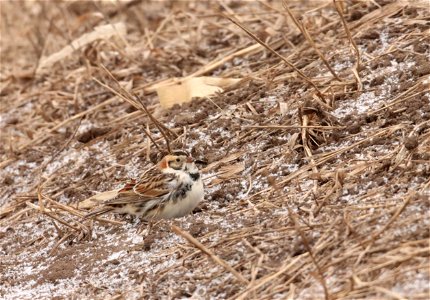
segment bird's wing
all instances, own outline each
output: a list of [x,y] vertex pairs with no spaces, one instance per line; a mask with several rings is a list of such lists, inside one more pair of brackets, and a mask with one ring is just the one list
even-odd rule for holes
[[156,169],[154,169],[149,172],[145,173],[138,182],[132,182],[128,183],[119,191],[117,196],[113,199],[104,202],[104,205],[114,205],[123,204],[140,203],[144,202],[165,196],[172,191],[172,185],[177,177],[172,174],[166,174]]

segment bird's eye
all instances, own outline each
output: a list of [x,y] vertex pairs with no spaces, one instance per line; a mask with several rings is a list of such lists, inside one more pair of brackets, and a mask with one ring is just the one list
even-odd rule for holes
[[176,158],[176,162],[180,162],[180,158]]

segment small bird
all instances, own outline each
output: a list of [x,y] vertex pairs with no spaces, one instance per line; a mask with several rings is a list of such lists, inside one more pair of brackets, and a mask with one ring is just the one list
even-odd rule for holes
[[[204,190],[201,176],[193,158],[187,152],[176,150],[171,154],[167,155],[153,168],[144,173],[139,180],[127,183],[122,189],[118,190],[114,193],[110,191],[103,193],[110,197],[103,202],[100,207],[89,213],[84,217],[85,219],[101,215],[110,212],[135,215],[145,220],[160,219],[167,219],[181,217],[186,215],[192,211],[204,197]],[[98,198],[104,198],[97,194]]]

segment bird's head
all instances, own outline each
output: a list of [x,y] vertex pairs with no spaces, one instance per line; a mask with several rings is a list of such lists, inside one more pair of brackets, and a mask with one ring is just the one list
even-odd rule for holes
[[186,171],[192,166],[194,166],[194,160],[189,154],[184,151],[177,150],[172,152],[172,153],[167,155],[160,161],[159,165],[160,169],[164,169],[171,168],[175,170],[179,170]]

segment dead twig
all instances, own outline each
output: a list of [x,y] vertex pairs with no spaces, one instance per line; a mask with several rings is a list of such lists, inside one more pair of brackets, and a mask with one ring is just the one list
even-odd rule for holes
[[342,12],[342,9],[339,4],[336,0],[333,0],[334,5],[340,17],[345,30],[352,47],[355,53],[356,57],[355,66],[353,70],[353,73],[356,79],[357,87],[358,91],[362,91],[363,90],[363,86],[361,80],[359,76],[359,73],[361,69],[361,63],[360,52],[352,36],[345,19]]
[[169,132],[175,136],[178,136],[154,117],[149,111],[146,106],[141,99],[137,94],[133,93],[133,95],[125,89],[124,89],[113,75],[103,64],[98,64],[109,76],[117,85],[120,90],[127,96],[122,98],[137,108],[143,111],[149,118],[159,130],[165,140],[168,151],[169,153],[173,152],[171,151],[169,138],[167,136],[165,131]]
[[305,247],[309,254],[317,270],[318,274],[318,279],[323,287],[325,299],[327,300],[331,299],[327,286],[323,273],[318,263],[317,262],[312,250],[306,237],[302,230],[301,231],[300,225],[297,220],[296,215],[291,209],[289,205],[287,205],[287,209],[290,217],[293,221],[295,225],[296,229],[296,230],[299,234]]
[[248,284],[248,280],[244,278],[241,274],[234,269],[225,261],[220,258],[189,234],[178,227],[174,225],[171,226],[172,231],[181,236],[211,258],[211,259],[224,268],[233,274],[240,282]]
[[335,79],[339,81],[342,81],[330,65],[324,55],[318,48],[315,43],[313,39],[310,35],[303,23],[302,23],[298,20],[296,18],[289,8],[286,0],[283,0],[282,3],[288,14],[292,19],[295,24],[302,33],[303,35],[314,49],[317,54],[326,66]]
[[225,14],[223,16],[230,20],[231,22],[235,24],[244,31],[253,39],[272,53],[278,57],[283,61],[290,67],[296,71],[299,76],[300,77],[306,82],[314,88],[318,96],[322,99],[324,99],[324,95],[322,93],[314,83],[300,70],[291,63],[284,57],[260,39],[247,28],[238,21],[236,20],[232,17]]

